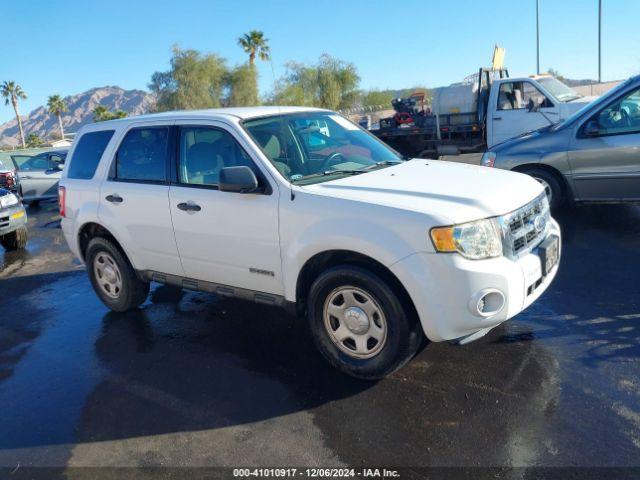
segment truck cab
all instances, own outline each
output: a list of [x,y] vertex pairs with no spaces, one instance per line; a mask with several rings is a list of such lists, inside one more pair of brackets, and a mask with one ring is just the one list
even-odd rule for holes
[[551,75],[537,75],[532,77],[509,78],[495,79],[491,87],[487,108],[486,131],[488,148],[520,135],[566,119],[573,113],[592,101],[593,97],[584,97]]

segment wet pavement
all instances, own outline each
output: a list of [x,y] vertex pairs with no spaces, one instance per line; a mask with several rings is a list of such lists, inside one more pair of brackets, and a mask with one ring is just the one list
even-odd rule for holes
[[149,299],[140,310],[126,314],[111,313],[98,301],[81,266],[70,257],[63,240],[53,204],[29,210],[31,235],[27,252],[0,254],[0,466],[16,469],[32,466],[58,467],[61,475],[74,476],[72,466],[308,466],[533,466],[640,467],[640,207],[619,206],[580,207],[563,211],[558,217],[565,233],[561,269],[553,285],[531,308],[470,345],[430,344],[403,370],[377,383],[356,381],[333,370],[315,350],[302,321],[276,309],[153,284]]

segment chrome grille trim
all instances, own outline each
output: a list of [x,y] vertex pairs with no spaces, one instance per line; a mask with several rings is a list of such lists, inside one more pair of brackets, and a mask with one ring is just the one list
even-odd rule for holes
[[501,228],[503,245],[503,252],[506,257],[515,260],[529,253],[539,245],[547,236],[551,223],[550,209],[546,195],[543,193],[537,198],[520,208],[497,219]]

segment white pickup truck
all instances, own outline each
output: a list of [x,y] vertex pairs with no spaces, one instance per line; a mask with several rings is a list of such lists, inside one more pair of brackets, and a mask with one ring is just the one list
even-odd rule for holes
[[408,107],[412,102],[404,103],[403,107],[410,109],[409,117],[404,114],[381,120],[379,129],[371,130],[374,134],[403,154],[410,157],[435,158],[444,154],[483,152],[489,148],[506,140],[562,120],[592,101],[596,97],[584,97],[551,75],[539,75],[528,77],[510,78],[506,71],[495,71],[481,68],[479,73],[460,83],[434,89],[431,110],[427,111],[424,107]]
[[87,265],[88,275],[101,301],[112,310],[124,311],[144,304],[152,281],[285,307],[306,319],[319,350],[334,366],[351,375],[368,379],[383,377],[403,366],[425,341],[472,341],[523,310],[542,294],[556,275],[560,253],[560,229],[552,218],[542,185],[527,176],[502,170],[421,159],[407,161],[367,132],[334,112],[300,107],[258,107],[155,114],[87,125],[79,131],[65,166],[59,189],[63,231],[71,251]]

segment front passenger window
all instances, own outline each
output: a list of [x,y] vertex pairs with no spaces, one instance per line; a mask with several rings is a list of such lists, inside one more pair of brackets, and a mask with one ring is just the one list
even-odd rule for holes
[[245,152],[229,133],[221,129],[202,127],[182,127],[180,135],[179,174],[179,183],[191,185],[218,186],[221,168],[236,166],[247,166],[254,169],[253,163]]
[[598,113],[592,120],[596,121],[598,125],[598,135],[607,135],[633,133],[640,131],[640,88],[621,99],[616,100]]

